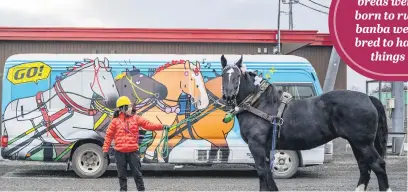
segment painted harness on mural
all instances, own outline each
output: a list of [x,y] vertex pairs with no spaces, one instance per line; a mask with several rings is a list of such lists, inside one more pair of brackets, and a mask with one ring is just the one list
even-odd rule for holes
[[58,119],[59,119],[63,116],[68,113],[73,113],[73,111],[86,115],[92,116],[96,114],[98,112],[94,109],[88,109],[81,106],[77,104],[70,98],[67,95],[63,90],[60,84],[60,81],[57,81],[54,85],[53,89],[54,88],[59,99],[65,104],[65,108],[62,109],[55,113],[51,115],[48,114],[48,111],[42,97],[43,92],[41,91],[36,94],[36,99],[37,105],[39,108],[41,112],[43,119],[42,124],[47,127],[47,130],[59,143],[64,144],[69,144],[70,142],[65,141],[58,136],[52,128],[54,128],[54,127],[53,123]]
[[[38,92],[35,97],[36,97],[37,106],[41,112],[43,119],[41,124],[46,127],[47,135],[49,131],[49,133],[53,136],[55,140],[62,144],[70,144],[71,142],[66,141],[59,137],[57,133],[53,129],[57,126],[54,124],[59,124],[64,121],[73,116],[73,112],[75,112],[89,116],[93,116],[97,114],[97,109],[86,108],[75,103],[67,94],[63,89],[60,82],[64,79],[57,77],[57,81],[55,83],[53,87],[58,97],[65,105],[65,107],[57,112],[49,116],[46,105],[43,101],[43,96],[42,98],[43,91]],[[98,70],[95,70],[95,76],[93,82],[91,86],[92,87],[97,83],[98,87],[101,89],[101,93],[103,93],[101,86],[97,77]],[[93,60],[88,60],[89,62],[88,64],[84,64],[80,63],[80,65],[73,68],[77,68],[77,70],[80,70],[89,66],[89,65],[93,65]],[[71,114],[68,117],[64,118],[60,121],[55,123],[56,120],[61,118],[67,113]],[[77,72],[75,70],[70,73],[64,76],[67,77]],[[94,99],[91,103],[91,106],[95,106]]]

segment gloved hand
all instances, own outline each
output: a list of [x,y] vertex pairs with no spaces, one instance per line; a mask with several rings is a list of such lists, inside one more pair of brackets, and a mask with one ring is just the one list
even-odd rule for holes
[[132,106],[131,114],[135,115],[134,114],[136,113],[137,109],[137,107],[136,109],[137,105],[135,101]]
[[103,156],[105,159],[109,159],[109,155],[106,151],[105,153],[104,151]]

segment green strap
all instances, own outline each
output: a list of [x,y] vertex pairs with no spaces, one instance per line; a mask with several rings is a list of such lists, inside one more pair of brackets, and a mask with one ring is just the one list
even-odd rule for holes
[[163,142],[163,146],[162,148],[159,152],[163,158],[167,158],[169,154],[168,143],[169,138],[168,140],[169,131],[178,127],[190,121],[192,121],[198,118],[205,116],[214,111],[218,108],[216,107],[214,107],[214,108],[204,113],[202,112],[206,109],[197,112],[192,115],[188,118],[183,120],[176,124],[172,126],[167,129],[163,130],[163,134],[158,145],[159,148]]

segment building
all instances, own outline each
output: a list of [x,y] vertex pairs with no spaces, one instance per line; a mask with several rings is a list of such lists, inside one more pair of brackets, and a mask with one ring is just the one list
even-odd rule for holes
[[[186,54],[274,54],[278,43],[276,30],[229,30],[207,29],[132,29],[124,28],[120,29],[116,28],[22,28],[0,27],[0,50],[1,74],[3,70],[4,63],[8,57],[14,54],[25,53],[153,53]],[[282,54],[290,54],[304,57],[310,61],[314,66],[321,84],[323,85],[331,52],[332,46],[329,34],[320,34],[315,31],[299,31],[281,30],[281,50]],[[335,89],[347,89],[347,73],[346,66],[343,62],[339,69],[335,85]]]

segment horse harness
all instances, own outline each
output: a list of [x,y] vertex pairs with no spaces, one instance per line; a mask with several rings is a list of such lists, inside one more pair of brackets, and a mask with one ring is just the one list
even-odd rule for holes
[[59,137],[55,131],[53,130],[54,126],[53,125],[56,120],[61,118],[63,116],[68,113],[70,114],[70,117],[72,117],[74,111],[78,113],[79,113],[90,116],[93,116],[98,112],[94,109],[88,109],[79,105],[76,103],[65,93],[60,84],[60,81],[57,81],[54,86],[56,93],[59,98],[65,105],[65,107],[57,112],[51,115],[48,114],[48,111],[42,97],[43,91],[38,92],[36,95],[36,101],[43,118],[42,124],[46,127],[48,132],[50,132],[53,137],[60,143],[63,144],[67,144],[72,143],[67,141],[66,141]]
[[264,112],[252,106],[259,98],[265,91],[270,85],[267,81],[268,80],[262,80],[259,86],[259,91],[254,94],[252,94],[245,98],[238,106],[233,109],[231,113],[235,115],[244,111],[247,111],[252,113],[275,125],[277,125],[278,129],[278,138],[280,138],[280,135],[281,127],[284,121],[282,117],[285,109],[287,105],[293,98],[289,93],[285,92],[283,92],[281,97],[280,100],[281,102],[276,116],[271,115]]

